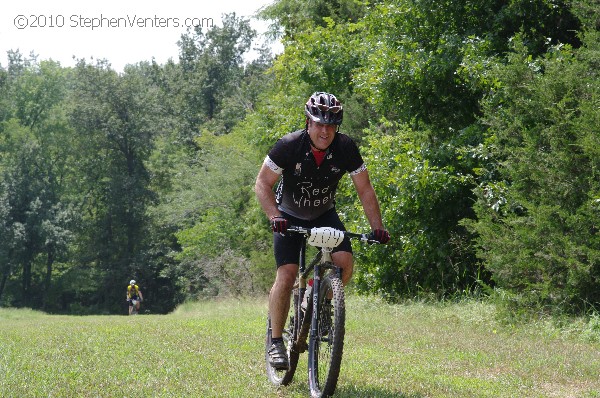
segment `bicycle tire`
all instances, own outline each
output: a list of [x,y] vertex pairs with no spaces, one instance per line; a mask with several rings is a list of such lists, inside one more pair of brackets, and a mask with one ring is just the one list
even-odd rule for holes
[[265,347],[265,358],[267,375],[272,384],[279,385],[288,385],[293,379],[294,374],[296,370],[300,353],[294,349],[294,343],[298,334],[299,324],[295,321],[299,319],[300,301],[298,297],[298,290],[294,289],[292,293],[292,298],[291,302],[290,315],[284,328],[283,335],[284,343],[286,347],[288,356],[289,366],[287,370],[278,370],[270,365],[268,351],[271,345],[271,319],[269,314],[267,317],[267,325]]
[[[332,395],[336,388],[341,366],[345,331],[345,297],[341,279],[334,275],[328,275],[322,279],[319,289],[318,305],[313,314],[313,326],[316,321],[316,328],[311,326],[311,334],[309,340],[309,364],[309,385],[312,398],[328,397]],[[327,304],[327,295],[331,292],[331,302]]]

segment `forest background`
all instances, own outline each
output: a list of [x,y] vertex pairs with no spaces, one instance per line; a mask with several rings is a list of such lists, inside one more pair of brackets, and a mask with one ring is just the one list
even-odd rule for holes
[[[393,237],[389,245],[355,249],[357,266],[352,290],[393,301],[416,298],[441,300],[472,296],[492,298],[515,314],[597,314],[600,303],[600,5],[599,0],[471,0],[315,1],[277,0],[258,14],[272,23],[272,35],[283,41],[284,52],[273,57],[266,42],[253,62],[244,61],[256,34],[246,18],[225,14],[221,26],[189,30],[179,41],[179,59],[162,64],[142,60],[119,73],[111,69],[109,60],[80,60],[73,68],[10,50],[6,67],[0,65],[0,306],[37,308],[52,313],[87,314],[125,313],[125,287],[131,278],[139,282],[150,313],[167,313],[184,301],[223,296],[265,295],[275,274],[270,229],[253,193],[254,179],[267,151],[280,136],[304,126],[303,104],[313,91],[333,91],[344,104],[343,131],[358,141],[380,200],[385,224]],[[368,232],[368,226],[349,179],[342,180],[336,203],[347,228]]]

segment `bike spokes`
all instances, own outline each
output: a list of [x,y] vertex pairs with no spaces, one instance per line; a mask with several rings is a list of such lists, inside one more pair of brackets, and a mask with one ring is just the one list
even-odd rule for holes
[[332,395],[336,387],[340,369],[343,348],[345,312],[344,295],[341,279],[332,276],[323,279],[319,295],[319,303],[317,310],[316,328],[312,330],[315,334],[310,336],[309,357],[309,382],[312,397],[323,397]]

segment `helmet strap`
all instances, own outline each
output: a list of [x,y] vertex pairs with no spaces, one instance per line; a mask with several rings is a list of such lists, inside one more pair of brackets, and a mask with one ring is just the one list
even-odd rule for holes
[[311,147],[315,150],[319,152],[326,152],[328,148],[328,147],[324,149],[321,149],[315,146],[310,137],[309,135],[309,140]]

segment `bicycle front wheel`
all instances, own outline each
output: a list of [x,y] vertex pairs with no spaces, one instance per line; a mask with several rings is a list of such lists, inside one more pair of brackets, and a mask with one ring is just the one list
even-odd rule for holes
[[311,397],[329,397],[334,393],[337,384],[342,358],[345,329],[345,300],[343,286],[341,279],[333,274],[323,278],[319,290],[318,305],[313,314],[313,320],[309,342],[309,384],[311,392]]

